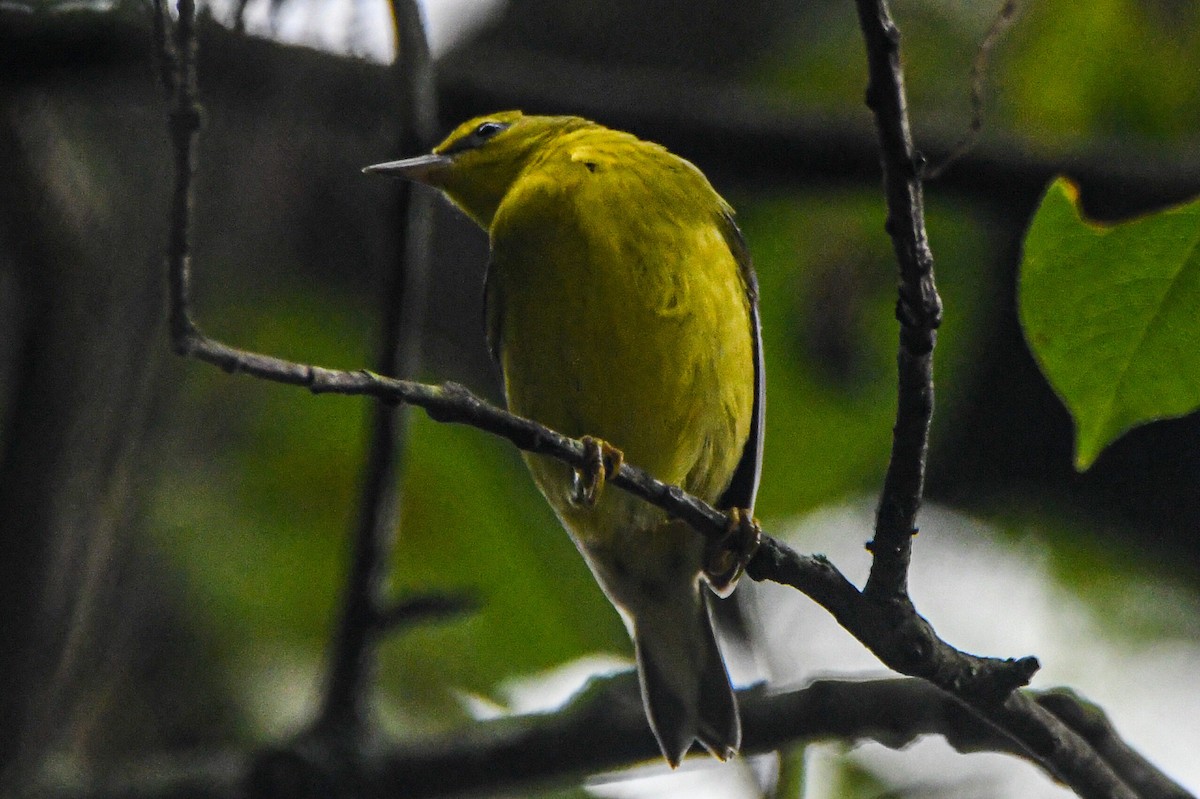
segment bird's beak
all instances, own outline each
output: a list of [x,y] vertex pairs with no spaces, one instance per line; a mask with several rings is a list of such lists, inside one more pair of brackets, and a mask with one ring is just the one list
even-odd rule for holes
[[363,168],[363,173],[399,178],[416,182],[429,184],[434,180],[436,174],[451,164],[453,159],[444,155],[429,154],[406,159],[376,164]]

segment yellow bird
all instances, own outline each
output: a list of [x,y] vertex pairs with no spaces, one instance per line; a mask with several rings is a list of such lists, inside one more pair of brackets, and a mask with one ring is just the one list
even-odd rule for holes
[[[736,753],[742,740],[738,710],[701,589],[701,578],[720,595],[728,595],[758,540],[751,514],[761,469],[764,390],[756,279],[732,210],[695,166],[661,146],[577,117],[528,115],[511,110],[465,121],[428,155],[367,167],[366,172],[395,176],[436,187],[490,235],[490,260],[485,283],[487,342],[502,371],[509,409],[583,441],[594,467],[581,473],[549,457],[526,456],[533,478],[583,555],[600,586],[623,617],[633,639],[647,717],[666,760],[676,767],[696,739],[722,761]],[[725,539],[715,545],[664,512],[620,490],[601,491],[605,476],[619,468],[623,458],[725,510],[736,520]]]

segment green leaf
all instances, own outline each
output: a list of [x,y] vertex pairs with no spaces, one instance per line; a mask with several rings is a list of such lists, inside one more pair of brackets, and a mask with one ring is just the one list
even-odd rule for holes
[[1156,419],[1182,416],[1200,407],[1200,200],[1111,227],[1084,221],[1078,208],[1076,188],[1061,177],[1048,190],[1026,236],[1020,279],[1020,316],[1025,335],[1041,369],[1074,418],[1076,429],[1076,469],[1085,471],[1108,444],[1131,427]]

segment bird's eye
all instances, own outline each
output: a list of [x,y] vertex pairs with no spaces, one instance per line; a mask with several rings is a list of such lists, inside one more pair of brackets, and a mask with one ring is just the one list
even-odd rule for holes
[[482,141],[490,138],[506,129],[508,125],[495,121],[486,121],[479,124],[473,132],[475,138]]
[[510,127],[511,123],[494,120],[486,120],[481,122],[468,132],[442,146],[437,152],[442,155],[452,155],[482,147],[493,137]]

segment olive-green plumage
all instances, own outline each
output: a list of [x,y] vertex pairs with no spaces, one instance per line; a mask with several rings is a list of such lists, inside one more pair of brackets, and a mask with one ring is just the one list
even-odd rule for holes
[[[576,117],[540,117],[505,111],[465,122],[429,155],[369,168],[434,185],[490,234],[491,257],[485,291],[488,344],[501,366],[509,409],[571,436],[593,435],[622,451],[625,459],[711,503],[751,511],[758,482],[762,425],[762,368],[754,275],[730,209],[695,166],[657,145]],[[526,459],[536,483],[567,528],[601,586],[626,621],[634,640],[648,718],[667,760],[675,766],[696,738],[722,760],[738,750],[741,732],[736,706],[700,589],[706,543],[700,535],[645,502],[610,488],[590,507],[572,494],[573,470],[555,460],[531,455]],[[721,593],[733,588],[720,578],[711,581]]]

